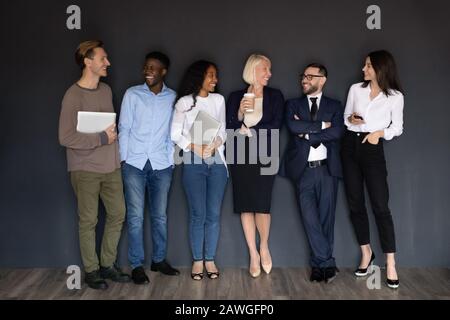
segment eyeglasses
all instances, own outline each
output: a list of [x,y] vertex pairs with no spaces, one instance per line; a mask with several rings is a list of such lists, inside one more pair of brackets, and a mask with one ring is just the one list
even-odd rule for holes
[[309,82],[310,81],[314,78],[317,77],[321,78],[319,77],[324,77],[323,75],[319,75],[305,74],[301,74],[300,76],[300,80],[302,80],[306,78]]

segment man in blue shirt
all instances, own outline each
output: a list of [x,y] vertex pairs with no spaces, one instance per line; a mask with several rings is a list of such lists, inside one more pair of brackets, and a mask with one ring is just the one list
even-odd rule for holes
[[126,205],[128,230],[128,258],[132,269],[132,278],[135,284],[147,284],[149,280],[144,270],[144,238],[143,229],[145,200],[147,195],[148,207],[150,212],[152,241],[153,245],[151,271],[159,271],[168,275],[178,275],[179,271],[171,267],[166,260],[167,242],[167,217],[166,213],[168,193],[171,185],[174,164],[173,157],[174,148],[170,138],[170,128],[174,101],[176,97],[176,93],[165,85],[163,81],[170,64],[169,57],[159,52],[151,52],[146,56],[143,71],[145,79],[144,84],[131,87],[125,93],[122,104],[119,122],[119,144]]

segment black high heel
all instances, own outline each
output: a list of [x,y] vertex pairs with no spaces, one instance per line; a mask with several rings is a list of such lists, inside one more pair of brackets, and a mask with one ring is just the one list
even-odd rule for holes
[[[204,275],[204,271],[203,270],[200,272],[196,273],[191,271],[191,278],[196,281],[201,281],[203,279]],[[194,265],[195,263],[197,261],[194,261]]]
[[[397,289],[399,286],[399,281],[398,279],[394,280],[387,278],[386,279],[386,283],[389,288],[393,289]],[[385,265],[386,271],[387,273],[387,264]]]
[[393,289],[397,289],[399,286],[399,282],[398,278],[397,280],[392,280],[387,278],[386,283],[389,288]]
[[194,280],[199,281],[203,279],[204,275],[204,273],[202,272],[198,273],[191,273],[191,278]]
[[365,268],[359,268],[354,271],[355,276],[360,277],[362,277],[367,276],[368,272],[368,269],[372,264],[375,258],[375,255],[372,250],[372,253],[370,261],[367,267]]
[[209,279],[215,279],[219,278],[220,273],[219,272],[217,269],[217,266],[216,269],[218,271],[208,271],[208,269],[206,267],[206,262],[205,264],[206,274]]
[[207,277],[210,279],[215,279],[219,278],[220,273],[218,272],[220,271],[214,272],[208,272],[207,270]]

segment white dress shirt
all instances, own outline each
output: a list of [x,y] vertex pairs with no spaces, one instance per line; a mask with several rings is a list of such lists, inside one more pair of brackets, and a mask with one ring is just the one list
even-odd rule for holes
[[[349,131],[358,132],[372,132],[380,130],[384,130],[384,140],[390,140],[396,136],[400,136],[403,131],[403,116],[404,98],[402,93],[391,89],[391,95],[387,96],[382,92],[372,100],[370,98],[370,84],[365,88],[361,86],[364,83],[358,83],[351,86],[348,96],[344,116],[344,121]],[[354,112],[363,117],[365,124],[357,125],[353,125],[348,121],[348,117]]]
[[191,142],[189,132],[196,118],[198,112],[202,111],[207,113],[221,123],[218,135],[222,140],[222,145],[217,149],[224,164],[226,165],[224,153],[224,145],[227,136],[226,131],[225,98],[221,95],[216,93],[209,93],[208,97],[203,97],[197,96],[196,106],[191,109],[191,106],[194,104],[192,95],[185,96],[179,99],[175,106],[175,110],[172,121],[171,134],[171,140],[186,152],[190,151],[189,146]]
[[[308,161],[313,161],[322,160],[327,158],[327,149],[322,143],[316,148],[310,147],[310,153],[309,151]],[[322,92],[320,92],[317,96],[307,95],[307,98],[309,106],[309,109],[311,112],[312,102],[309,98],[317,98],[316,102],[318,107],[317,112],[319,111],[321,99],[322,97]],[[323,121],[322,123],[322,129],[326,128],[325,127],[325,123]],[[309,140],[309,136],[308,134],[304,137]]]

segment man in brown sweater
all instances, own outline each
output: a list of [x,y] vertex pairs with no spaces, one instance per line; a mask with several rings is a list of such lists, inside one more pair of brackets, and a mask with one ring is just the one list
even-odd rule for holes
[[[73,188],[77,198],[79,221],[79,236],[81,255],[86,274],[85,281],[92,289],[106,289],[108,286],[105,279],[110,279],[117,282],[130,282],[130,276],[124,273],[116,266],[117,248],[125,216],[125,208],[116,129],[114,123],[101,133],[81,133],[76,131],[78,111],[107,112],[114,112],[111,89],[107,84],[100,82],[100,77],[107,77],[107,69],[110,65],[101,41],[96,40],[80,43],[75,55],[76,61],[82,70],[82,77],[68,89],[63,99],[59,123],[59,138],[60,144],[66,147],[68,167]],[[101,247],[100,263],[96,252],[95,231],[98,219],[98,204],[100,196],[106,209],[106,220]]]

